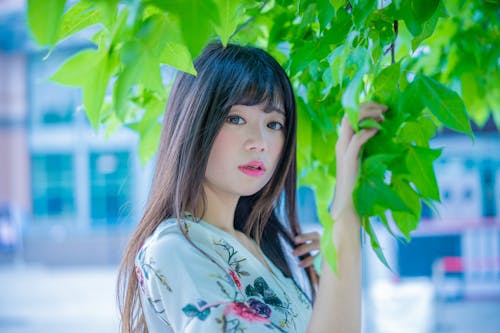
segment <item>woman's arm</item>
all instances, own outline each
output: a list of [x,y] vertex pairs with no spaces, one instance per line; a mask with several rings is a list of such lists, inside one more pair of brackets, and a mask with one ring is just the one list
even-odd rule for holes
[[[331,215],[334,220],[333,235],[333,241],[337,251],[338,275],[335,274],[324,260],[322,264],[322,272],[317,295],[308,332],[313,333],[332,333],[336,332],[347,333],[361,333],[361,257],[360,234],[360,221],[353,204],[352,195],[358,172],[359,164],[359,153],[363,144],[376,134],[377,130],[373,129],[362,130],[355,134],[347,119],[343,117],[339,139],[336,146],[337,172],[334,204],[331,211]],[[371,102],[360,106],[360,119],[369,117],[379,121],[383,120],[383,113],[388,107]]]

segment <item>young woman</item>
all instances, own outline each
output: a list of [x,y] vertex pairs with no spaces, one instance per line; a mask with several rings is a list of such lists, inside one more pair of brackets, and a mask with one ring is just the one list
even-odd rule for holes
[[[338,276],[325,263],[319,283],[311,266],[314,259],[309,253],[319,248],[318,234],[302,234],[296,216],[296,104],[291,85],[283,69],[268,53],[255,48],[215,43],[209,45],[194,63],[198,76],[179,73],[172,88],[164,119],[156,169],[149,200],[143,217],[128,245],[120,269],[118,292],[123,332],[158,332],[195,333],[236,332],[255,333],[278,332],[361,332],[361,304],[360,225],[351,198],[358,168],[358,156],[361,147],[377,130],[363,130],[355,134],[345,118],[342,123],[336,148],[337,166],[336,194],[331,213],[336,222],[333,236],[338,252]],[[386,107],[373,103],[361,106],[360,119],[371,117],[381,122]],[[300,276],[306,276],[309,285],[300,284]]]

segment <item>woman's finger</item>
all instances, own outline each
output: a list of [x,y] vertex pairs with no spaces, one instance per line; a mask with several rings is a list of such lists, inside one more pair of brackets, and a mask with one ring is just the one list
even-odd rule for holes
[[367,118],[372,118],[379,121],[383,121],[384,117],[383,113],[389,109],[386,105],[380,104],[373,102],[366,102],[368,103],[364,103],[359,106],[359,119],[360,121]]
[[339,138],[337,141],[336,147],[335,147],[337,155],[339,155],[343,154],[346,150],[348,146],[350,141],[354,134],[354,131],[351,126],[347,117],[348,116],[344,116],[342,119],[339,136]]
[[362,146],[379,131],[375,128],[371,128],[369,129],[365,129],[361,130],[353,136],[352,140],[350,142],[346,152],[346,156],[347,156],[351,159],[357,159],[359,156],[359,152]]
[[315,260],[316,256],[308,256],[308,257],[301,261],[299,264],[300,267],[305,268],[313,265]]
[[384,120],[385,118],[381,109],[371,109],[360,113],[358,122],[359,121],[369,118],[373,118],[375,120],[379,121],[379,122]]
[[295,243],[298,244],[303,243],[307,241],[319,240],[320,238],[320,234],[317,232],[310,232],[308,233],[303,233],[295,237]]
[[293,254],[296,256],[301,256],[305,254],[307,254],[314,251],[319,251],[320,245],[319,241],[317,242],[305,243],[299,246],[294,249]]
[[388,108],[386,105],[377,103],[372,101],[364,103],[363,103],[359,105],[360,114],[361,113],[365,112],[363,111],[374,110],[380,110],[384,111],[384,112],[388,110]]

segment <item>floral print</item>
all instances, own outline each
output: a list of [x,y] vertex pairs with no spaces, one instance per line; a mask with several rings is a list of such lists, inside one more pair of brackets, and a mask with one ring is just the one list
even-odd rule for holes
[[240,280],[236,273],[233,270],[229,269],[229,273],[231,276],[237,288],[241,291],[242,289],[242,285]]
[[270,311],[264,311],[265,314],[269,313],[267,317],[263,316],[262,314],[258,312],[259,307],[262,303],[257,300],[253,300],[257,302],[250,302],[251,305],[247,305],[246,303],[240,302],[233,302],[229,304],[225,307],[224,314],[227,316],[234,313],[238,317],[244,319],[249,322],[263,322],[269,324],[269,320]]
[[[142,306],[149,332],[181,332],[185,333],[198,332],[246,333],[285,332],[305,332],[311,309],[311,304],[304,294],[292,280],[286,278],[274,267],[272,272],[263,270],[255,258],[240,244],[226,234],[205,223],[183,222],[188,229],[190,238],[202,251],[205,258],[186,240],[184,246],[178,247],[179,243],[184,244],[184,239],[177,226],[170,221],[159,226],[157,230],[145,243],[139,252],[136,261],[136,274],[141,294]],[[163,237],[173,237],[172,242],[165,242]],[[159,256],[155,253],[167,254]]]

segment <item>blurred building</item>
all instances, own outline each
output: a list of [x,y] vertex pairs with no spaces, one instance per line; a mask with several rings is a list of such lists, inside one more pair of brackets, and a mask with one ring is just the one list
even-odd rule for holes
[[2,1],[0,5],[0,196],[0,244],[4,244],[1,253],[3,260],[14,260],[16,256],[27,262],[55,264],[97,264],[116,263],[120,257],[124,242],[140,216],[147,194],[152,166],[141,166],[138,159],[136,135],[124,129],[117,132],[108,139],[91,129],[83,111],[80,111],[81,92],[74,88],[61,86],[50,81],[50,77],[68,56],[77,52],[86,45],[77,40],[59,46],[47,57],[47,50],[41,50],[31,42],[25,23],[24,1]]
[[429,276],[439,280],[439,285],[436,291],[446,297],[500,298],[500,135],[491,120],[486,127],[481,129],[475,128],[476,135],[475,142],[464,136],[448,134],[441,135],[432,142],[433,147],[445,147],[442,155],[436,164],[435,168],[440,189],[441,203],[436,204],[435,210],[425,207],[419,228],[413,234],[412,240],[409,244],[401,243],[397,244],[397,267],[401,277]]

